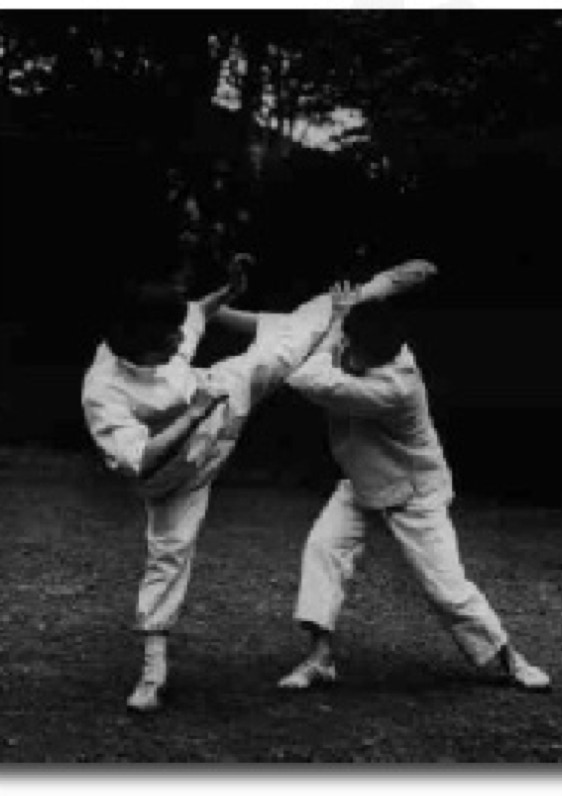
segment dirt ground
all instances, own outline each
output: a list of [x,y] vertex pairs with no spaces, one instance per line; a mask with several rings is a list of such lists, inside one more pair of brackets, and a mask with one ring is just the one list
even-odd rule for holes
[[375,531],[342,620],[339,644],[341,684],[306,695],[278,693],[274,683],[301,656],[304,640],[291,621],[302,542],[324,496],[311,490],[222,484],[216,488],[206,527],[201,539],[189,598],[171,646],[171,687],[165,711],[141,718],[127,713],[123,704],[138,672],[142,647],[131,627],[143,555],[143,515],[134,497],[86,455],[18,448],[0,450],[0,758],[3,763],[169,763],[227,764],[280,763],[431,764],[562,763],[562,511],[458,501],[454,512],[468,574],[483,588],[521,649],[552,673],[555,686],[552,694],[523,694],[471,669],[429,611],[382,528]]

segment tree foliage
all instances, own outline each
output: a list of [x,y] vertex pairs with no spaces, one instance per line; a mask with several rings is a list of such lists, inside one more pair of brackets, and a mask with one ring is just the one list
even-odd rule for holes
[[289,148],[326,124],[339,109],[354,109],[361,124],[351,130],[331,128],[337,148],[366,163],[374,174],[382,174],[389,164],[414,173],[419,166],[421,152],[453,142],[477,142],[487,138],[519,135],[525,129],[560,123],[557,96],[562,14],[554,12],[350,11],[49,11],[4,12],[0,18],[0,88],[3,93],[30,100],[66,124],[113,129],[128,129],[172,144],[190,135],[199,117],[218,101],[226,101],[239,113],[241,135],[246,141],[265,129],[276,146]]

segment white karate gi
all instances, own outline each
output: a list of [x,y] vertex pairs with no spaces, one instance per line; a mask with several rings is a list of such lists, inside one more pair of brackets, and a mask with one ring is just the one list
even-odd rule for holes
[[[118,359],[104,343],[100,346],[84,381],[82,400],[87,424],[94,440],[103,453],[109,466],[135,477],[147,508],[147,561],[145,574],[140,587],[137,610],[137,627],[146,632],[164,632],[174,625],[185,597],[198,534],[206,513],[211,484],[233,449],[252,407],[287,377],[302,361],[327,330],[331,316],[331,297],[323,294],[290,314],[281,316],[259,314],[256,339],[244,354],[224,360],[207,369],[191,367],[190,362],[205,325],[199,305],[192,302],[183,331],[184,339],[177,354],[165,365],[154,368],[140,368]],[[185,442],[181,449],[148,478],[140,478],[139,472],[144,448],[151,434],[157,432],[176,409],[188,411],[197,389],[215,392],[217,387],[229,394],[227,402],[219,405]]]
[[365,535],[371,526],[374,512],[380,512],[430,602],[463,651],[478,665],[485,665],[508,639],[500,621],[479,589],[467,579],[459,557],[456,534],[450,520],[448,508],[453,496],[451,476],[430,415],[426,390],[412,353],[405,345],[395,360],[360,377],[349,375],[334,364],[332,352],[323,351],[312,355],[289,379],[289,383],[310,399],[328,410],[332,452],[345,477],[339,484],[311,530],[303,555],[301,579],[295,614],[297,621],[311,622],[330,631],[334,630],[358,556],[362,553]]

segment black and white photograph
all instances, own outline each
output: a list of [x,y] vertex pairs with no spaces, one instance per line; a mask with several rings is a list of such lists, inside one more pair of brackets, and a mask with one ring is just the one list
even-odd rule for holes
[[0,9],[0,775],[43,763],[77,772],[141,764],[181,770],[354,771],[369,775],[432,763],[432,771],[501,770],[516,764],[539,774],[562,762],[562,496],[560,482],[562,368],[560,364],[562,136],[562,8],[387,7],[349,2],[339,7],[41,7]]

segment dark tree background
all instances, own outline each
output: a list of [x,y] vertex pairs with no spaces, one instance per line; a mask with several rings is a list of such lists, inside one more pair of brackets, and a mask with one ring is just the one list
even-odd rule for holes
[[[215,225],[228,230],[237,207],[245,209],[249,223],[237,225],[230,246],[250,246],[258,256],[247,306],[284,309],[341,276],[359,277],[408,256],[427,256],[440,265],[440,280],[426,292],[416,327],[418,353],[433,392],[434,410],[461,489],[533,501],[559,502],[558,473],[548,460],[558,448],[562,383],[555,350],[559,319],[558,196],[562,172],[561,65],[562,16],[559,12],[225,11],[4,11],[0,16],[1,268],[1,341],[0,432],[6,442],[86,445],[79,405],[80,378],[98,339],[104,312],[124,277],[182,272],[190,230],[186,203],[195,195],[204,211],[201,225],[209,242],[189,264],[194,291],[216,284],[225,275],[212,249]],[[284,391],[257,417],[239,456],[249,466],[275,461],[274,478],[289,472],[309,481],[334,475],[323,443],[321,417],[297,397]],[[352,110],[359,123],[351,130],[333,133],[330,151],[308,147],[312,137],[341,108]],[[219,163],[227,164],[228,207],[207,200]],[[201,352],[203,362],[232,348],[216,334]]]

